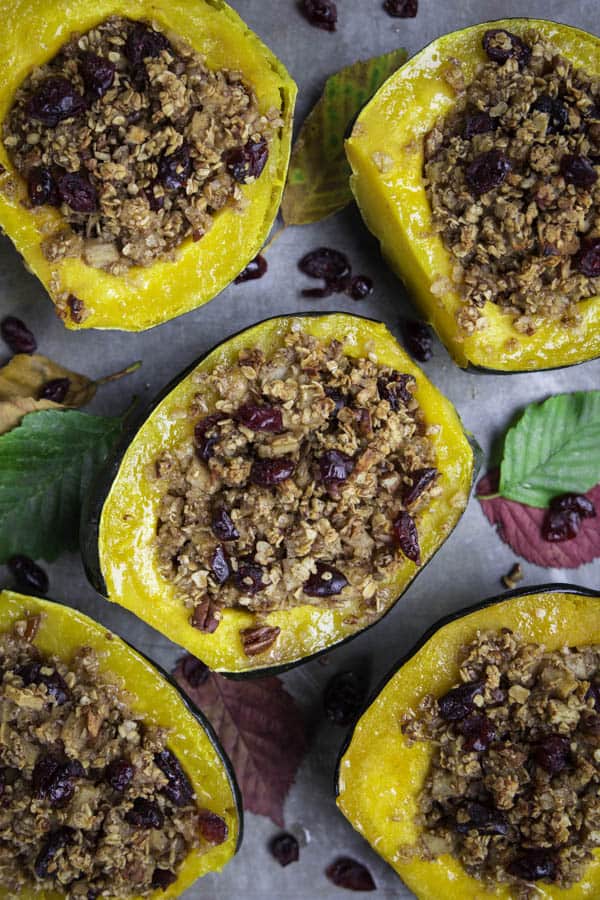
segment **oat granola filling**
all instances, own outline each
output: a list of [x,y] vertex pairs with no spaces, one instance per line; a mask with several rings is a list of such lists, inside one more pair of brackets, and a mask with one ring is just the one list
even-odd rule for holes
[[[386,587],[394,568],[409,559],[421,563],[417,526],[420,514],[440,489],[433,448],[422,412],[413,394],[414,377],[377,364],[373,359],[347,356],[340,341],[324,343],[304,333],[291,330],[282,345],[268,357],[256,347],[241,351],[236,365],[220,365],[199,377],[199,393],[187,413],[195,422],[195,440],[161,455],[155,468],[164,484],[157,531],[157,550],[161,574],[175,584],[183,600],[193,610],[191,623],[202,631],[216,630],[224,607],[246,608],[258,613],[306,604],[347,606],[366,618],[378,616],[391,598]],[[276,639],[279,631],[262,625],[241,635],[247,655],[261,652]]]
[[545,316],[571,326],[579,321],[577,302],[600,293],[600,79],[574,67],[553,44],[532,31],[521,38],[496,28],[485,33],[484,46],[490,61],[480,67],[467,89],[457,64],[451,80],[459,95],[451,113],[438,121],[426,138],[424,176],[435,228],[455,261],[454,280],[464,302],[456,318],[468,334],[486,325],[483,306],[489,300],[513,316],[516,330],[532,335]]
[[130,266],[148,266],[160,258],[172,258],[176,247],[189,236],[198,241],[209,230],[217,213],[228,205],[242,206],[245,200],[240,185],[260,177],[268,158],[270,137],[281,122],[277,110],[261,115],[255,94],[238,71],[208,68],[202,56],[177,35],[164,33],[151,24],[113,16],[83,35],[75,35],[49,63],[35,69],[20,87],[4,126],[3,141],[19,173],[26,179],[30,204],[35,207],[47,204],[60,208],[67,227],[45,239],[42,247],[47,258],[82,257],[88,265],[121,275]]
[[168,747],[168,733],[148,724],[130,710],[129,698],[119,683],[102,673],[95,652],[83,647],[67,665],[58,659],[42,657],[31,642],[36,620],[18,621],[13,631],[0,635],[0,707],[2,723],[0,734],[0,885],[16,897],[21,891],[56,890],[71,900],[146,896],[158,888],[166,888],[176,880],[178,867],[191,850],[224,842],[228,826],[219,815],[195,805],[193,789],[178,760]]
[[600,646],[572,647],[548,652],[540,645],[525,642],[508,629],[480,634],[464,651],[460,668],[461,683],[438,699],[428,695],[417,710],[405,715],[402,727],[409,740],[434,742],[432,764],[420,800],[420,822],[424,826],[420,851],[429,860],[447,852],[457,857],[468,873],[489,883],[506,882],[514,884],[520,897],[538,896],[530,884],[539,880],[567,888],[581,880],[594,848],[600,846]]

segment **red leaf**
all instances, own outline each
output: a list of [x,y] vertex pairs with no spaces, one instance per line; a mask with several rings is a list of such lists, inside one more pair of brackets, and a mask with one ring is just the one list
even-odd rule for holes
[[[209,671],[201,684],[192,685],[182,672],[190,673],[190,658],[186,657],[178,663],[174,674],[177,681],[210,721],[233,765],[243,797],[245,810],[270,817],[275,824],[284,828],[283,805],[307,748],[307,744],[303,717],[294,700],[277,677],[254,679],[250,681],[233,681]],[[188,668],[182,669],[188,659]]]
[[599,515],[595,518],[583,519],[579,533],[574,539],[558,543],[547,542],[541,536],[541,526],[546,514],[546,510],[532,507],[500,497],[485,500],[481,495],[495,493],[498,488],[498,471],[494,470],[479,481],[476,492],[484,513],[490,522],[496,525],[499,536],[519,555],[530,562],[543,567],[552,568],[575,568],[600,556],[600,484],[591,489],[586,495],[595,505]]

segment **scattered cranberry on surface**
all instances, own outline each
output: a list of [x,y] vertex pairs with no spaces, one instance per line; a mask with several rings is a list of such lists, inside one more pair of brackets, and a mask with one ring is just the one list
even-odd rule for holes
[[175,873],[166,869],[156,868],[153,873],[151,885],[152,888],[165,890],[178,879]]
[[51,864],[58,852],[71,842],[75,832],[69,827],[63,826],[50,831],[43,841],[41,848],[34,862],[34,870],[39,879],[44,879],[48,877]]
[[418,10],[418,0],[386,0],[383,4],[383,8],[388,15],[392,17],[405,18],[411,18],[416,17]]
[[192,161],[190,155],[190,147],[185,141],[179,148],[172,153],[161,157],[158,164],[158,179],[163,186],[168,190],[177,191],[183,189],[192,173],[193,167]]
[[67,395],[71,385],[71,380],[67,377],[60,377],[45,382],[41,387],[38,394],[38,399],[51,401],[57,403],[63,403]]
[[96,189],[84,174],[75,172],[73,173],[66,173],[58,179],[58,189],[61,200],[69,206],[74,212],[87,213],[93,213],[97,208],[97,198]]
[[592,278],[600,277],[600,238],[593,238],[582,241],[580,249],[573,258],[575,267],[587,277]]
[[269,844],[269,848],[272,855],[281,866],[285,867],[293,862],[299,861],[299,845],[297,840],[291,833],[281,833],[273,838]]
[[235,278],[234,283],[239,284],[249,281],[259,279],[263,277],[267,271],[268,265],[266,258],[260,254],[248,263],[245,269]]
[[353,300],[358,301],[365,299],[373,292],[373,281],[368,276],[362,275],[358,275],[353,277],[350,283],[349,292],[350,295]]
[[393,536],[395,541],[400,548],[404,555],[418,566],[421,565],[420,548],[417,529],[414,521],[411,515],[403,510],[396,518],[393,523]]
[[49,580],[45,571],[30,558],[22,554],[16,554],[9,558],[7,565],[10,571],[15,578],[18,586],[24,590],[32,593],[36,595],[44,595],[48,592],[49,586]]
[[253,483],[262,486],[276,486],[291,476],[294,472],[297,464],[291,459],[284,457],[272,458],[274,459],[260,458],[255,460],[251,468],[250,479]]
[[220,845],[226,841],[229,832],[227,824],[222,817],[208,809],[201,809],[198,813],[198,829],[203,839],[209,843],[215,845]]
[[221,585],[225,583],[229,578],[231,574],[231,570],[228,558],[224,548],[219,544],[214,551],[210,560],[210,567],[214,577],[218,584]]
[[431,328],[423,322],[407,319],[402,321],[401,326],[404,343],[408,351],[417,361],[426,362],[433,356],[433,334]]
[[56,206],[60,205],[60,200],[57,183],[50,168],[46,166],[40,166],[30,168],[28,175],[28,194],[30,201],[33,206],[51,205]]
[[438,700],[438,708],[441,718],[447,721],[457,721],[466,717],[474,708],[473,698],[482,692],[482,685],[478,682],[472,682],[463,684],[450,690]]
[[[485,32],[483,40],[483,47],[490,60],[503,64],[510,58],[515,57],[520,67],[527,64],[531,55],[531,48],[526,44],[517,36],[503,29],[490,29]],[[502,35],[501,44],[497,41]]]
[[298,264],[298,268],[309,277],[329,281],[341,278],[350,274],[351,268],[347,257],[341,252],[331,248],[320,247],[303,255]]
[[164,816],[156,802],[142,798],[136,798],[132,806],[127,812],[124,817],[125,821],[133,827],[140,829],[154,829],[159,830],[163,828],[164,822]]
[[228,541],[238,540],[239,534],[227,510],[220,505],[212,514],[211,525],[212,531],[219,540]]
[[205,417],[196,423],[194,437],[197,448],[198,457],[206,462],[213,456],[214,446],[218,441],[220,436],[219,431],[216,427],[220,422],[227,418],[223,413],[216,413]]
[[478,155],[467,167],[465,171],[465,178],[468,186],[475,195],[479,196],[501,186],[512,169],[512,164],[503,152],[496,148]]
[[592,518],[596,516],[596,510],[594,504],[584,495],[569,493],[554,498],[550,503],[548,511],[542,525],[542,537],[549,542],[561,542],[574,539],[580,531],[582,518]]
[[161,790],[165,795],[175,806],[180,807],[187,805],[193,800],[194,793],[191,784],[178,759],[168,748],[155,754],[154,761],[167,778],[168,784]]
[[80,66],[80,70],[86,90],[93,99],[97,99],[103,97],[113,84],[115,73],[115,65],[109,60],[92,52],[87,52],[82,55]]
[[22,679],[25,686],[36,684],[45,685],[48,696],[54,699],[57,706],[63,705],[69,698],[70,694],[69,689],[66,683],[59,673],[54,669],[50,674],[42,670],[45,668],[39,661],[32,661],[20,667],[16,670],[18,675]]
[[163,50],[170,49],[170,43],[164,34],[146,26],[142,23],[138,22],[134,26],[128,36],[125,45],[125,55],[132,65],[138,66],[142,63],[144,59],[158,57]]
[[483,111],[468,116],[465,125],[464,137],[469,140],[476,135],[492,132],[497,128],[498,120],[490,116],[487,112]]
[[237,421],[242,425],[250,430],[257,432],[262,432],[277,433],[283,431],[282,409],[278,407],[265,404],[260,405],[248,403],[238,408],[234,415]]
[[409,487],[405,488],[402,495],[402,499],[405,506],[411,506],[422,494],[431,483],[437,478],[438,472],[436,468],[429,467],[416,470],[411,473],[412,483]]
[[361,709],[366,695],[367,687],[366,681],[353,671],[344,671],[336,674],[328,683],[324,692],[324,708],[326,717],[333,723],[342,727],[348,727],[355,719]]
[[371,891],[376,890],[376,885],[368,869],[361,863],[349,857],[340,857],[328,866],[325,873],[328,879],[334,884],[339,887],[354,891]]
[[591,161],[585,156],[580,154],[565,154],[561,159],[560,166],[560,170],[566,182],[572,184],[576,187],[587,189],[591,189],[597,180],[598,176],[595,168]]
[[508,822],[505,814],[500,810],[489,807],[476,801],[472,801],[466,804],[465,810],[469,818],[466,822],[460,822],[456,824],[456,830],[460,833],[467,833],[472,830],[476,830],[479,834],[493,834],[506,835],[508,831]]
[[559,773],[568,766],[570,759],[570,743],[567,737],[556,734],[552,734],[544,737],[537,743],[533,751],[533,757],[536,763],[549,774],[554,775]]
[[134,776],[134,767],[129,761],[123,758],[119,758],[114,760],[106,767],[104,775],[106,781],[116,792],[123,793],[132,781]]
[[568,123],[569,116],[567,107],[558,98],[554,98],[547,94],[541,94],[532,105],[531,110],[541,112],[548,115],[547,133],[562,133],[565,129]]
[[263,568],[257,564],[250,562],[245,562],[238,565],[238,570],[235,575],[235,580],[237,588],[244,594],[252,596],[264,589],[265,585],[263,578]]
[[42,82],[40,86],[27,102],[27,112],[30,118],[40,121],[45,127],[54,128],[60,121],[77,115],[85,109],[85,100],[75,89],[69,80],[61,76],[50,76]]
[[243,184],[260,176],[266,165],[269,153],[267,141],[263,138],[258,141],[249,141],[242,147],[237,147],[225,152],[223,158],[226,169],[233,179],[238,183]]
[[523,848],[507,867],[507,871],[513,876],[526,881],[537,881],[543,879],[550,881],[554,880],[556,873],[556,858],[554,853],[550,850],[534,848]]
[[30,354],[35,352],[37,348],[37,343],[33,334],[23,321],[16,317],[12,316],[7,316],[2,321],[0,325],[0,332],[3,339],[11,351],[15,354]]
[[394,371],[388,376],[381,376],[377,381],[378,392],[381,399],[388,401],[392,410],[397,411],[401,405],[405,405],[409,403],[412,397],[411,393],[408,389],[409,384],[413,384],[415,380],[413,376],[409,374]]
[[341,451],[333,449],[324,452],[317,460],[320,480],[324,482],[326,485],[330,485],[344,482],[354,469],[354,461],[352,457]]
[[458,730],[464,736],[464,741],[463,746],[466,752],[481,752],[487,750],[490,745],[496,738],[496,733],[493,724],[489,718],[482,714],[474,714],[466,717],[459,722]]
[[303,592],[309,596],[320,597],[334,596],[340,594],[344,588],[348,585],[348,581],[344,575],[336,568],[324,562],[316,561],[316,571],[310,575],[303,585]]
[[308,22],[315,27],[332,32],[336,30],[337,16],[337,8],[336,3],[331,0],[301,0],[300,8]]

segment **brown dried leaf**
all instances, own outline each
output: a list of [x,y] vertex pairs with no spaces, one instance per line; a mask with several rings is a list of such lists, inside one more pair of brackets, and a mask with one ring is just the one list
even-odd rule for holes
[[59,405],[51,401],[43,400],[36,400],[30,397],[18,397],[13,400],[0,400],[0,435],[5,433],[11,430],[19,424],[25,415],[29,413],[47,409],[58,408]]
[[283,804],[307,749],[307,744],[303,718],[294,700],[277,677],[255,679],[251,681],[232,681],[213,672],[202,671],[202,678],[194,678],[194,664],[203,665],[191,657],[183,657],[175,671],[175,678],[211,722],[234,767],[243,796],[245,809],[254,813],[267,816],[280,827],[284,827]]
[[61,406],[76,408],[83,406],[92,399],[96,391],[96,383],[87,377],[71,371],[41,354],[16,354],[0,371],[0,401],[10,401],[19,397],[37,399],[41,389],[46,382],[59,378],[69,378],[70,386],[64,402]]

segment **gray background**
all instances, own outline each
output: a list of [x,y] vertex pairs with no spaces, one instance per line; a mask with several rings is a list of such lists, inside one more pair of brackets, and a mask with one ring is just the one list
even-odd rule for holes
[[[60,323],[40,283],[26,272],[8,239],[0,239],[0,315],[14,314],[23,318],[36,333],[40,352],[95,378],[143,358],[143,369],[127,380],[104,387],[91,408],[92,412],[115,413],[125,409],[135,392],[146,402],[188,363],[232,332],[269,316],[301,310],[338,308],[382,319],[397,334],[398,317],[412,310],[400,284],[388,271],[354,207],[321,224],[287,230],[268,253],[269,271],[263,280],[228,288],[210,305],[141,335],[113,332],[67,332]],[[243,849],[223,873],[207,877],[186,893],[186,898],[229,900],[242,894],[248,900],[287,898],[291,900],[328,900],[345,895],[326,881],[323,868],[338,854],[351,854],[369,865],[381,896],[400,898],[413,896],[336,810],[333,795],[333,770],[344,732],[319,718],[322,688],[333,672],[370,659],[373,683],[441,615],[503,590],[499,580],[515,561],[512,551],[499,540],[477,504],[473,499],[462,521],[432,563],[428,565],[383,624],[326,656],[283,676],[287,687],[297,698],[313,723],[310,754],[303,764],[285,807],[286,826],[308,838],[299,862],[282,870],[265,849],[276,829],[269,820],[248,814]],[[295,0],[234,0],[233,5],[288,67],[299,86],[298,123],[317,99],[326,75],[356,60],[405,46],[411,54],[443,32],[493,18],[523,14],[559,20],[593,31],[597,28],[598,0],[444,0],[421,0],[416,19],[392,19],[381,10],[381,0],[338,0],[339,28],[333,35],[310,27],[297,11]],[[467,427],[474,432],[486,453],[520,407],[554,393],[600,387],[600,360],[557,372],[499,377],[464,373],[454,366],[444,349],[436,342],[434,358],[424,366],[429,378],[454,401]],[[170,669],[180,653],[177,648],[132,616],[98,599],[86,582],[78,557],[66,556],[48,567],[52,595],[90,613]],[[323,243],[347,252],[356,271],[373,277],[376,291],[369,301],[357,304],[343,296],[324,301],[305,301],[299,294],[306,282],[295,266],[302,253]],[[574,571],[546,570],[524,563],[525,585],[561,580],[592,587],[600,587],[600,561]],[[2,584],[11,583],[2,571]]]

